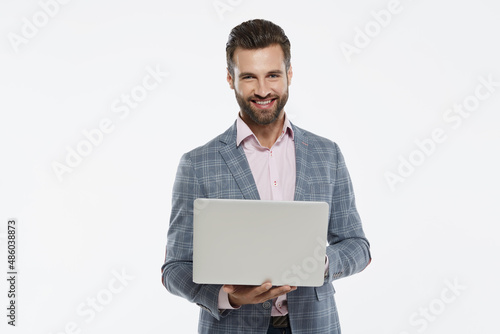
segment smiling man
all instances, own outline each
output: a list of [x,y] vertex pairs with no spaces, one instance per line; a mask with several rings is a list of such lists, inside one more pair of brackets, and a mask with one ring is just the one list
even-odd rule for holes
[[275,44],[259,49],[244,49],[240,47],[231,52],[232,56],[229,60],[227,79],[231,87],[235,92],[236,99],[240,107],[240,116],[244,123],[250,128],[257,138],[265,141],[259,143],[264,147],[271,148],[283,128],[284,120],[284,107],[288,99],[288,87],[291,83],[292,71],[290,64],[285,65],[283,51],[280,45]]
[[[282,28],[266,20],[252,20],[241,24],[231,31],[226,47],[227,65],[227,80],[236,97],[240,110],[234,124],[225,132],[206,144],[183,155],[178,169],[172,197],[172,208],[165,260],[162,269],[162,281],[167,290],[200,306],[199,333],[267,333],[302,334],[341,333],[334,296],[333,281],[362,271],[371,261],[370,248],[363,231],[361,221],[356,209],[352,184],[342,154],[335,143],[297,127],[288,120],[284,108],[288,99],[288,90],[292,77],[290,43]],[[250,199],[298,201],[326,201],[330,207],[325,266],[324,285],[317,287],[273,286],[271,281],[258,286],[195,284],[192,279],[193,200],[199,198]],[[276,244],[287,241],[276,235]],[[229,234],[227,238],[239,238]]]

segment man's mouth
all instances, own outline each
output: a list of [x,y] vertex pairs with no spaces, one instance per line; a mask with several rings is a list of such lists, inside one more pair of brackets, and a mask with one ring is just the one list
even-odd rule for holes
[[272,99],[260,100],[252,100],[252,102],[257,108],[262,109],[267,109],[273,106],[277,98],[270,98]]

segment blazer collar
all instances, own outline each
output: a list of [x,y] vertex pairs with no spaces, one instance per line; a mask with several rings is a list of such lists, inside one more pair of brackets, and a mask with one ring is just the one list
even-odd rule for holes
[[247,160],[242,146],[237,146],[236,141],[236,120],[231,128],[230,128],[220,136],[219,141],[223,144],[219,151],[219,152],[226,163],[236,182],[242,194],[244,199],[251,199],[256,200],[260,199],[257,187]]
[[307,171],[308,167],[308,161],[310,161],[309,139],[306,133],[301,129],[291,124],[294,132],[294,138],[296,161],[296,180],[294,200],[297,201],[301,201],[305,200],[305,196],[309,182]]
[[[236,120],[231,127],[225,132],[219,136],[219,141],[223,144],[219,151],[236,181],[244,199],[252,199],[256,200],[260,199],[257,188],[242,146],[237,146],[236,141]],[[294,200],[299,201],[303,201],[307,192],[307,187],[309,183],[307,173],[309,157],[309,149],[308,151],[309,142],[307,134],[301,129],[291,124],[294,134],[294,139],[296,159],[296,182]]]

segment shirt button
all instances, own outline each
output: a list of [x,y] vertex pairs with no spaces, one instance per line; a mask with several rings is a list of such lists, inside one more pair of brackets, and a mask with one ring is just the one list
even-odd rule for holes
[[266,308],[266,310],[271,308],[271,303],[268,301],[267,301],[263,303],[262,306],[265,310]]

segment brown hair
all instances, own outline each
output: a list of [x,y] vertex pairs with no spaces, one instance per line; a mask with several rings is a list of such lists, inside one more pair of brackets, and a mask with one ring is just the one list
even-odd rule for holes
[[231,75],[234,75],[234,65],[233,58],[235,50],[239,47],[246,49],[261,49],[276,44],[280,45],[284,54],[284,61],[287,72],[290,66],[291,57],[290,42],[283,29],[277,25],[269,21],[260,19],[256,19],[241,23],[241,24],[233,28],[226,44],[226,51],[227,67]]

